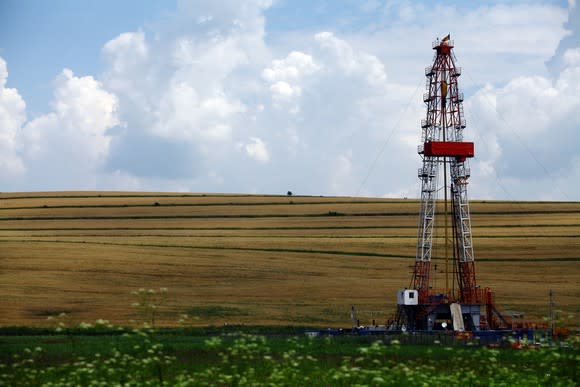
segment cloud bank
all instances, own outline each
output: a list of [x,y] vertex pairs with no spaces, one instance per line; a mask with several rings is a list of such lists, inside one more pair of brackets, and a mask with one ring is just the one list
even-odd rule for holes
[[[179,2],[177,11],[150,30],[127,31],[102,45],[104,73],[81,76],[66,68],[54,79],[51,112],[28,119],[25,102],[16,89],[9,87],[9,64],[0,58],[0,165],[4,190],[41,190],[96,189],[212,192],[283,193],[322,195],[362,195],[414,197],[420,192],[416,173],[420,160],[415,149],[420,140],[420,120],[425,116],[423,67],[431,63],[430,41],[448,29],[445,22],[429,16],[432,9],[417,2],[373,5],[374,22],[355,32],[336,30],[278,32],[276,36],[268,35],[266,14],[273,5],[267,1]],[[580,76],[579,7],[571,4],[567,10],[551,5],[501,4],[474,8],[436,7],[459,23],[462,32],[453,32],[460,63],[466,70],[459,83],[466,92],[467,138],[475,140],[477,157],[472,161],[472,196],[482,198],[577,200],[580,196],[580,156],[574,146],[580,108]]]

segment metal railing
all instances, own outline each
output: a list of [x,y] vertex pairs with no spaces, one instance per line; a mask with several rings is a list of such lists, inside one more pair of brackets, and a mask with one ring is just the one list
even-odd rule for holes
[[435,177],[436,173],[436,169],[433,167],[427,167],[423,168],[419,168],[418,171],[418,177]]
[[468,303],[485,305],[494,303],[494,295],[488,287],[483,288],[479,287],[461,290],[457,288],[453,289],[434,288],[430,288],[429,293],[425,300],[418,300],[421,302],[434,305],[442,303],[450,303],[456,301],[463,300]]
[[466,126],[466,119],[462,117],[462,118],[458,120],[459,121],[455,123],[455,128],[458,129],[464,129]]
[[454,41],[452,40],[448,40],[444,42],[441,40],[436,40],[432,42],[432,48],[434,49],[438,47],[442,44],[444,44],[451,48],[454,47]]
[[457,177],[460,178],[470,177],[470,168],[458,167],[460,166],[456,167],[453,167],[452,174],[452,175]]
[[431,181],[426,184],[423,185],[422,190],[424,192],[433,192],[436,190],[436,186],[435,182]]

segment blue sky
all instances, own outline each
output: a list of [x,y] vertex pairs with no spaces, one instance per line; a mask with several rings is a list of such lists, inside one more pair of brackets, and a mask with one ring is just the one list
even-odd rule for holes
[[10,84],[18,88],[25,98],[32,112],[41,113],[47,110],[52,90],[51,84],[55,76],[66,67],[74,69],[81,75],[98,74],[103,71],[100,51],[104,43],[129,30],[147,29],[150,24],[163,17],[164,13],[176,10],[172,1],[114,1],[110,0],[88,1],[62,0],[51,1],[11,0],[3,0],[0,4],[0,56],[10,63]]
[[574,1],[413,2],[409,1],[166,1],[5,1],[0,2],[0,162],[3,191],[80,189],[271,193],[293,192],[306,194],[414,197],[420,192],[415,172],[421,161],[415,152],[425,107],[421,100],[424,84],[423,70],[432,60],[431,40],[451,32],[464,73],[459,83],[466,95],[467,137],[475,141],[477,157],[472,161],[472,196],[482,198],[579,200],[580,162],[574,126],[580,111],[580,67],[579,8]]

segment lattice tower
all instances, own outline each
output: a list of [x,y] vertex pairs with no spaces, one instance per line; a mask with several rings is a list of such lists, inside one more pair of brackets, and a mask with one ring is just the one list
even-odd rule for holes
[[[422,132],[422,143],[418,150],[423,160],[422,166],[418,172],[421,183],[421,204],[415,265],[411,284],[411,288],[418,290],[420,303],[426,303],[430,293],[431,267],[435,229],[436,207],[439,192],[443,190],[446,210],[449,195],[451,203],[451,219],[453,247],[449,253],[453,253],[454,273],[452,288],[457,284],[457,292],[452,292],[446,282],[446,290],[451,300],[466,303],[476,302],[476,285],[474,255],[472,241],[470,213],[467,192],[467,187],[470,171],[467,159],[474,156],[473,142],[463,142],[463,131],[466,126],[463,108],[463,93],[459,92],[458,79],[461,74],[461,68],[456,65],[456,59],[453,53],[454,43],[448,36],[433,43],[435,52],[433,64],[425,69],[426,81],[426,90],[423,99],[427,107],[426,118],[421,122]],[[444,187],[440,190],[437,183],[443,173]],[[450,179],[449,185],[447,185],[448,170]]]

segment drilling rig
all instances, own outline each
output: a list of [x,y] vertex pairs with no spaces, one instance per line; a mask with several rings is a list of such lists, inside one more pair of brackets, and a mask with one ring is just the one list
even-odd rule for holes
[[[508,326],[507,322],[495,307],[493,292],[488,288],[482,288],[476,283],[475,265],[467,187],[470,174],[468,159],[474,157],[474,143],[464,141],[463,134],[466,124],[463,107],[463,95],[457,86],[462,69],[456,65],[457,60],[453,52],[454,43],[448,35],[442,39],[433,42],[434,57],[433,64],[425,69],[426,91],[422,97],[427,107],[426,117],[421,122],[422,136],[418,151],[422,158],[422,166],[418,171],[418,176],[421,181],[421,203],[415,264],[409,288],[401,289],[397,292],[397,313],[395,322],[398,329],[414,331],[425,330],[450,329],[456,331],[476,331],[502,328]],[[445,270],[445,288],[437,289],[432,287],[434,276],[432,264],[433,244],[436,228],[437,205],[439,192],[443,191],[443,230]],[[444,186],[438,186],[441,179]]]

